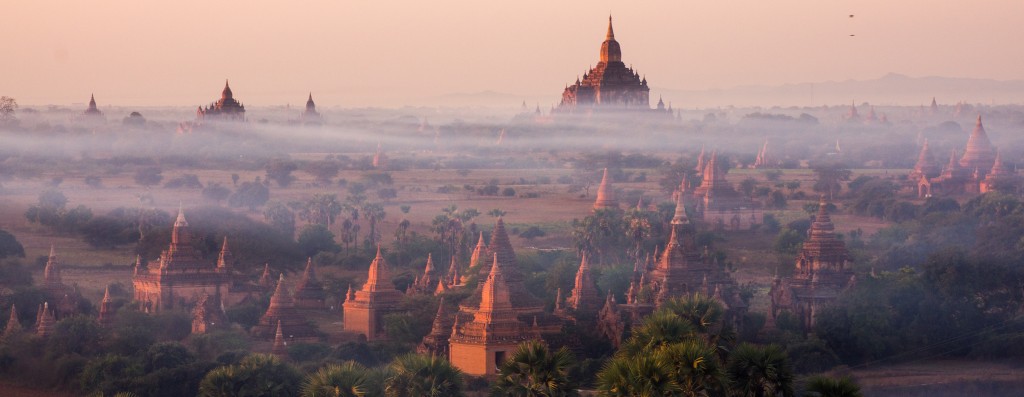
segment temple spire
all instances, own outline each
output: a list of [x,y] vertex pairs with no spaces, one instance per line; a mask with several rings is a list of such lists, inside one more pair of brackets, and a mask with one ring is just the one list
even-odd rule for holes
[[610,186],[608,170],[606,167],[603,172],[603,176],[597,191],[597,196],[593,207],[595,210],[611,208],[617,208],[617,203],[614,196],[614,189]]
[[613,16],[609,15],[608,27],[606,36],[606,40],[615,40],[613,28],[612,17]]
[[231,88],[230,90],[228,79],[226,79],[225,82],[225,86],[223,91],[222,92],[222,99],[229,99],[233,98],[233,94]]
[[393,288],[388,270],[386,261],[382,255],[380,246],[378,244],[377,253],[370,265],[367,280],[362,290],[367,291],[390,290]]
[[10,311],[10,317],[8,322],[3,333],[3,336],[6,337],[19,332],[23,329],[18,318],[17,311],[15,306],[16,305],[12,303]]

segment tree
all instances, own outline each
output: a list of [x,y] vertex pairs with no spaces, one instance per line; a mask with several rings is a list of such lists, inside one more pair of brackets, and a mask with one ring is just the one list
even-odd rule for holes
[[219,205],[220,202],[228,198],[231,194],[231,190],[228,188],[223,186],[219,183],[209,183],[202,191],[202,196],[207,199],[213,201]]
[[536,339],[520,344],[516,351],[500,366],[497,380],[492,387],[491,396],[512,396],[535,397],[577,396],[575,384],[570,378],[568,372],[574,361],[572,353],[564,347],[554,352],[550,351],[545,343]]
[[332,179],[338,175],[339,171],[339,164],[333,161],[317,161],[315,162],[310,162],[305,164],[303,170],[313,176],[317,182],[326,185],[330,184]]
[[318,224],[311,224],[304,227],[300,232],[297,241],[300,249],[305,257],[311,257],[322,251],[331,252],[336,252],[341,249],[334,240],[334,234],[328,230],[326,226]]
[[269,200],[269,188],[257,179],[252,182],[245,182],[240,185],[235,192],[228,197],[228,204],[233,207],[247,207],[250,211],[254,212],[257,207],[261,206]]
[[285,204],[278,202],[274,202],[266,206],[264,210],[264,219],[272,226],[281,231],[283,235],[295,237],[295,215]]
[[275,356],[264,354],[251,354],[242,360],[239,364],[219,367],[212,370],[203,378],[199,388],[199,396],[206,397],[243,397],[272,396],[283,397],[298,396],[299,387],[302,377],[298,370],[291,365],[283,362]]
[[134,175],[134,181],[138,184],[147,187],[159,184],[163,178],[162,171],[159,167],[145,167],[136,171]]
[[4,96],[0,96],[0,122],[7,122],[15,119],[14,114],[18,107],[18,105],[15,99],[11,97]]
[[862,396],[860,388],[851,378],[845,376],[837,379],[823,376],[814,376],[806,380],[805,387],[806,396],[813,397],[858,397]]
[[751,397],[763,397],[781,395],[788,397],[795,396],[794,385],[794,377],[787,357],[782,348],[776,345],[760,346],[744,343],[734,349],[730,355],[726,367],[726,372],[732,383],[733,392],[738,396]]
[[834,195],[840,191],[842,187],[841,181],[848,181],[852,175],[852,171],[843,164],[839,163],[832,163],[830,164],[819,164],[812,167],[813,172],[816,174],[816,181],[813,187],[813,191],[821,193],[828,194],[830,200],[834,199]]
[[25,253],[22,244],[18,241],[14,235],[4,230],[0,229],[0,259],[11,257],[18,257],[25,258]]
[[306,397],[360,397],[377,396],[381,395],[378,380],[373,378],[369,370],[362,365],[353,361],[348,361],[341,364],[333,364],[323,367],[306,377],[301,387],[301,396]]
[[507,212],[497,208],[491,210],[487,212],[487,215],[489,215],[496,218],[498,217],[502,217],[507,214]]
[[266,175],[267,179],[275,181],[279,187],[287,187],[294,181],[295,177],[291,173],[297,169],[297,165],[293,162],[282,159],[271,159],[266,166]]
[[375,246],[380,237],[377,228],[378,224],[383,221],[386,216],[386,213],[382,205],[374,203],[365,203],[362,208],[363,217],[369,221],[370,229],[367,240],[367,244],[371,247]]
[[343,206],[337,199],[337,195],[333,194],[317,193],[303,203],[299,211],[299,217],[304,220],[311,223],[327,226],[333,225],[337,219],[338,215],[342,212]]
[[752,197],[753,194],[758,185],[758,181],[756,179],[748,177],[741,181],[739,185],[741,191],[748,197]]
[[663,361],[663,356],[646,355],[622,356],[614,358],[607,363],[598,374],[597,387],[602,396],[619,397],[650,396],[675,396],[681,389],[671,373],[671,367],[669,363]]
[[385,392],[386,397],[444,397],[449,396],[458,397],[463,395],[463,379],[462,372],[442,357],[413,354],[408,354],[397,358],[389,365],[390,375],[386,381]]

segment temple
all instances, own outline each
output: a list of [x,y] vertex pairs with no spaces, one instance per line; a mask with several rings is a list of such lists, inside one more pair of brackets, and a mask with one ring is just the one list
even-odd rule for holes
[[[601,45],[599,62],[574,83],[564,89],[561,102],[556,110],[560,112],[573,112],[631,110],[654,111],[650,108],[649,99],[650,89],[645,78],[641,78],[637,72],[623,63],[620,45],[615,38],[611,16],[609,22],[605,41]],[[668,112],[662,107],[661,112]]]
[[670,236],[660,256],[655,252],[655,262],[644,261],[636,263],[625,303],[618,303],[610,293],[606,298],[604,305],[599,311],[597,328],[601,334],[617,347],[622,343],[629,329],[670,299],[698,294],[711,297],[721,303],[726,311],[724,322],[735,323],[744,316],[748,304],[740,297],[738,284],[720,263],[715,263],[708,254],[698,251],[695,240],[695,230],[683,210],[681,198],[677,198],[676,211],[672,220]]
[[383,316],[396,310],[402,298],[402,293],[395,288],[392,282],[390,269],[378,247],[376,256],[370,265],[366,282],[359,291],[349,292],[343,305],[343,330],[347,332],[365,336],[367,341],[386,339],[383,320]]
[[499,265],[499,254],[494,252],[492,265],[487,279],[482,285],[479,305],[473,310],[465,315],[467,322],[458,325],[459,317],[456,318],[449,341],[451,363],[465,373],[473,375],[494,375],[504,361],[516,348],[521,343],[539,336],[531,331],[517,316],[517,312],[512,303],[512,294]]
[[310,93],[306,102],[305,107],[303,111],[300,115],[300,121],[304,124],[322,124],[322,118],[320,114],[316,109],[316,106]]
[[224,310],[221,300],[216,296],[212,297],[204,293],[196,303],[192,311],[192,334],[203,334],[211,332],[215,330],[223,330],[229,328],[230,323]]
[[232,90],[226,80],[221,98],[204,108],[201,106],[197,109],[196,120],[241,121],[245,121],[245,108],[240,102],[234,99]]
[[378,143],[377,148],[374,154],[372,161],[372,166],[377,169],[387,169],[388,167],[389,160],[386,154],[382,149],[380,141]]
[[[689,199],[693,201],[701,220],[715,229],[740,230],[745,230],[763,222],[763,211],[758,204],[738,192],[726,179],[727,168],[718,165],[717,152],[712,152],[711,159],[703,166],[701,185],[695,189]],[[681,191],[686,187],[682,186]]]
[[313,342],[320,341],[320,336],[315,327],[303,316],[296,310],[294,298],[289,292],[282,273],[279,277],[278,283],[267,310],[256,325],[250,330],[253,337],[266,340],[274,339],[278,328],[283,329],[283,334],[287,341]]
[[618,209],[618,204],[615,198],[614,190],[610,183],[609,178],[608,169],[604,168],[602,179],[597,190],[597,196],[593,207],[595,211],[605,209]]
[[94,96],[91,94],[89,103],[87,108],[82,115],[88,117],[94,117],[99,118],[103,117],[103,113],[98,109]]
[[417,348],[417,353],[424,354],[435,355],[445,357],[449,356],[449,340],[452,330],[452,316],[447,312],[443,296],[440,300],[437,312],[433,321],[430,333],[424,337],[421,343]]
[[590,315],[596,314],[603,302],[600,297],[594,281],[592,277],[585,253],[581,260],[580,266],[574,280],[574,287],[571,295],[568,300],[568,307],[575,311],[577,314]]
[[52,246],[44,269],[42,289],[48,301],[57,302],[53,312],[56,319],[62,319],[77,313],[79,304],[83,298],[77,290],[63,283],[61,275],[60,261],[56,254],[54,246]]
[[410,295],[415,294],[433,294],[440,286],[444,286],[444,281],[440,278],[436,269],[433,264],[432,255],[428,253],[427,261],[422,275],[416,277],[405,293]]
[[813,327],[816,315],[822,307],[836,300],[841,292],[854,283],[855,279],[853,271],[847,267],[849,256],[845,243],[835,235],[834,226],[828,212],[828,203],[822,195],[817,213],[809,231],[809,237],[804,243],[796,259],[794,275],[787,279],[776,278],[769,293],[771,304],[770,319],[774,319],[780,312],[786,311],[797,317],[806,331]]
[[0,338],[5,339],[22,332],[23,328],[20,323],[17,312],[15,304],[12,303],[10,311],[10,316],[8,321],[5,326],[4,331]]
[[112,301],[109,291],[109,285],[105,289],[104,296],[101,301],[101,303],[98,318],[98,322],[103,326],[110,326],[114,322],[116,313],[111,305]]
[[304,272],[296,288],[295,297],[295,307],[301,309],[313,309],[318,310],[326,308],[326,293],[321,282],[317,278],[315,265],[313,263],[311,258],[308,258]]
[[179,208],[179,212],[173,226],[169,248],[163,251],[157,261],[146,264],[138,263],[133,276],[134,300],[139,302],[141,310],[148,312],[158,312],[168,310],[189,310],[203,294],[226,298],[232,282],[230,272],[230,254],[227,250],[226,238],[217,263],[203,259],[200,252],[193,244],[192,237],[183,210]]
[[[422,349],[426,351],[437,351],[444,350],[440,330],[450,324],[448,340],[449,360],[466,373],[474,375],[492,375],[505,358],[520,342],[532,339],[541,339],[554,347],[565,345],[566,337],[562,334],[563,318],[544,311],[544,302],[531,294],[524,285],[525,277],[520,271],[504,223],[503,218],[499,217],[492,232],[489,246],[485,246],[482,233],[471,257],[470,270],[471,277],[462,279],[479,278],[476,288],[471,295],[460,303],[459,310],[448,319],[435,319],[435,330],[423,340]],[[440,312],[439,316],[446,316],[445,312]]]
[[926,141],[922,147],[917,163],[908,178],[914,182],[919,197],[943,196],[985,193],[991,191],[999,191],[1015,193],[1021,188],[1021,181],[1014,171],[1007,168],[991,143],[984,128],[980,114],[968,140],[966,148],[962,156],[958,158],[954,149],[946,166],[939,173],[936,166],[928,159],[931,155]]

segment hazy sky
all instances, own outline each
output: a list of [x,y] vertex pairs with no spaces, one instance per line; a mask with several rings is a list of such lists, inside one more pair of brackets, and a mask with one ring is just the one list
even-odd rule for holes
[[867,0],[617,1],[408,1],[378,0],[242,1],[35,0],[6,2],[2,8],[0,51],[4,61],[0,91],[26,105],[83,103],[93,91],[101,105],[200,105],[216,100],[227,77],[238,99],[249,105],[301,104],[310,90],[321,106],[395,106],[428,103],[433,96],[489,90],[558,102],[562,88],[596,62],[610,12],[614,15],[616,36],[622,46],[623,60],[648,77],[654,97],[660,89],[684,90],[874,78],[893,72],[916,76],[976,77],[1005,80],[1024,79],[1024,22],[1024,1]]

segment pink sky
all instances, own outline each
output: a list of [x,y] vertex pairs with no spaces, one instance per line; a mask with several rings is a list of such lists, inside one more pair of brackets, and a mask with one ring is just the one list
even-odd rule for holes
[[489,90],[557,102],[563,87],[596,61],[610,11],[614,14],[616,35],[623,48],[623,60],[648,77],[654,98],[660,89],[693,90],[740,86],[875,78],[891,72],[922,76],[1024,79],[1024,22],[1024,0],[995,0],[980,2],[933,0],[821,0],[653,1],[627,2],[593,1],[363,1],[341,0],[281,1],[165,1],[111,0],[97,1],[36,0],[7,2],[2,8],[0,52],[5,60],[0,95],[14,96],[24,105],[83,103],[94,92],[101,105],[199,105],[215,100],[228,77],[237,98],[250,105],[300,104],[310,90],[321,106],[396,106],[427,103],[432,96]]

